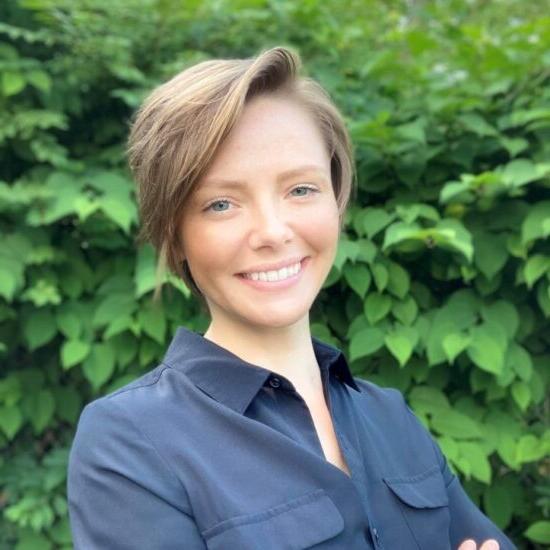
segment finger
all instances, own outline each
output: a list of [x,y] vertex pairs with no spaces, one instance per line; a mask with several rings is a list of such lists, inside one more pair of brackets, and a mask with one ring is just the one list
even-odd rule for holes
[[459,547],[458,550],[475,550],[477,549],[477,545],[475,541],[471,539],[466,539],[468,540],[463,541]]
[[498,542],[496,540],[492,539],[487,539],[482,545],[480,549],[481,550],[499,550],[500,547]]

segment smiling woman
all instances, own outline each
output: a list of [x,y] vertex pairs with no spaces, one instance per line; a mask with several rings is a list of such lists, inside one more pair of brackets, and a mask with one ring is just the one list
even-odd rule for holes
[[470,501],[437,445],[405,403],[401,394],[354,377],[342,352],[310,335],[309,312],[334,262],[346,208],[352,188],[353,162],[351,143],[341,116],[325,91],[312,80],[298,75],[299,58],[291,49],[278,47],[246,60],[212,60],[190,67],[153,91],[136,115],[129,138],[129,161],[138,185],[143,239],[152,242],[159,252],[159,265],[182,277],[207,309],[211,321],[204,335],[179,327],[161,363],[137,380],[87,405],[80,418],[69,461],[68,500],[75,549],[109,548],[261,550],[298,549],[469,549],[489,538],[482,550],[514,546]]

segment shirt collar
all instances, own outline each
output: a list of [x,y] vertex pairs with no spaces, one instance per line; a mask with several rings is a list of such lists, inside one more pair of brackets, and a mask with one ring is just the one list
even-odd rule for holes
[[[254,397],[270,376],[274,374],[285,381],[286,379],[270,370],[245,361],[225,348],[209,340],[202,335],[180,326],[176,331],[163,359],[163,363],[186,374],[194,384],[218,401],[223,403],[242,415]],[[313,337],[312,342],[317,361],[321,369],[327,370],[355,390],[362,392],[354,380],[344,355],[340,350]]]

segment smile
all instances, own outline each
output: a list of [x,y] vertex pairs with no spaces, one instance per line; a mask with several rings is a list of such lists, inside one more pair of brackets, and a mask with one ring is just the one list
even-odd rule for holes
[[239,279],[246,284],[260,290],[280,290],[285,289],[297,283],[301,278],[305,268],[309,262],[310,258],[309,256],[300,261],[277,270],[263,271],[238,274]]
[[257,281],[257,280],[264,281],[271,281],[269,282],[284,280],[292,276],[297,274],[301,269],[301,262],[296,263],[278,270],[266,271],[247,273],[243,274],[244,277],[250,279]]

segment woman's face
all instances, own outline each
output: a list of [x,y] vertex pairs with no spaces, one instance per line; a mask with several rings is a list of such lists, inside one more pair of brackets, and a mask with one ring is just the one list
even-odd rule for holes
[[[290,100],[278,97],[259,96],[247,104],[241,117],[224,143],[184,209],[180,227],[180,233],[184,256],[196,283],[208,302],[213,324],[238,323],[260,328],[289,326],[307,318],[309,310],[330,270],[336,253],[339,234],[339,213],[330,177],[330,160],[318,128],[306,110]],[[301,270],[294,276],[279,272],[275,282],[273,272],[286,265]],[[256,281],[242,276],[243,272],[255,274]]]

